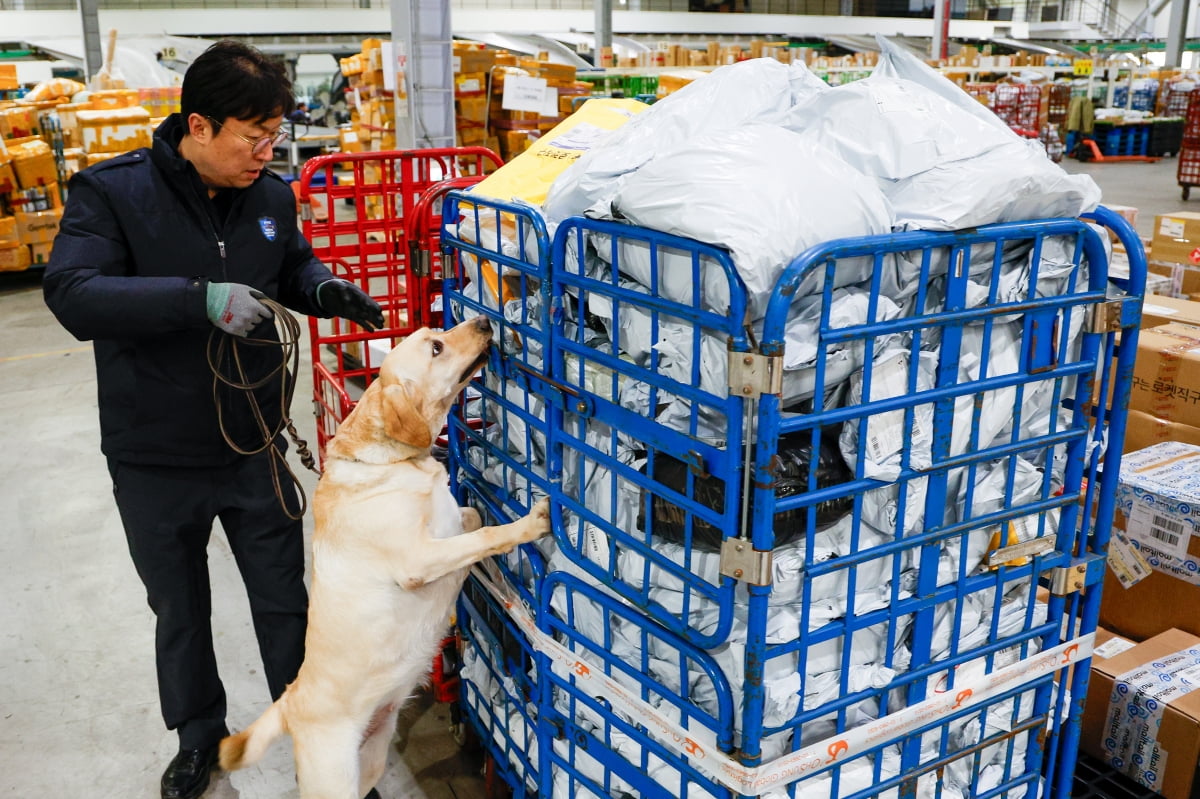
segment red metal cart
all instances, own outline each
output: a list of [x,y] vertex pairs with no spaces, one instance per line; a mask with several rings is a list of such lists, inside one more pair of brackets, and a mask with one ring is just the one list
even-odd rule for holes
[[[373,333],[340,319],[309,319],[318,451],[323,462],[326,444],[376,373],[384,355],[398,341],[420,327],[441,325],[441,314],[434,316],[431,306],[440,293],[439,260],[435,257],[441,205],[433,200],[451,188],[462,188],[480,180],[503,163],[495,153],[482,146],[324,155],[308,160],[302,170],[298,196],[304,233],[317,255],[336,275],[358,284],[384,307],[385,326]],[[432,198],[422,204],[422,194],[433,189]]]
[[1190,195],[1190,187],[1200,185],[1200,91],[1194,90],[1190,94],[1186,112],[1182,142],[1178,157],[1177,172],[1177,180],[1181,188],[1182,200],[1187,201]]

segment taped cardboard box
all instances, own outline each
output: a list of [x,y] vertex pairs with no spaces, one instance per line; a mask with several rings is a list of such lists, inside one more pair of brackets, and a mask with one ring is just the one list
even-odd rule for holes
[[1160,274],[1168,274],[1174,279],[1177,296],[1187,296],[1200,293],[1200,212],[1177,212],[1156,216],[1150,256],[1150,269]]
[[1200,504],[1200,445],[1167,441],[1123,456],[1113,524],[1130,540],[1149,568],[1149,575],[1126,589],[1110,569],[1106,572],[1099,624],[1140,642],[1173,627],[1200,636]]
[[17,190],[17,182],[11,154],[5,150],[0,150],[0,195],[12,193]]
[[0,247],[10,248],[20,243],[17,234],[16,218],[12,216],[0,216]]
[[29,137],[37,135],[39,131],[38,127],[37,110],[33,105],[19,105],[0,109],[0,138],[11,140]]
[[1196,445],[1200,446],[1200,427],[1166,420],[1141,411],[1131,410],[1127,414],[1126,432],[1123,452],[1134,452],[1161,443],[1173,441]]
[[16,220],[18,240],[23,244],[27,245],[52,242],[57,235],[59,230],[63,212],[61,208],[35,212],[16,212],[14,216]]
[[122,153],[138,148],[151,146],[153,130],[150,123],[150,112],[142,107],[126,107],[112,110],[80,110],[76,112],[82,148],[89,153]]
[[58,181],[57,165],[49,145],[39,139],[34,139],[15,145],[10,145],[8,148],[19,189],[25,189],[56,186]]
[[10,247],[0,247],[0,272],[7,271],[22,271],[28,269],[31,264],[30,252],[28,247],[21,245]]
[[49,263],[50,254],[53,246],[52,242],[47,242],[30,245],[28,247],[30,254],[31,265],[35,265],[44,266]]
[[1200,326],[1200,302],[1192,300],[1152,294],[1147,294],[1143,300],[1141,328],[1150,328],[1174,322],[1191,325]]
[[1107,658],[1094,655],[1090,683],[1083,719],[1081,749],[1099,759],[1167,799],[1189,799],[1197,786],[1197,763],[1200,758],[1200,680],[1200,637],[1172,628],[1140,644],[1119,651]]
[[1140,331],[1129,407],[1165,420],[1200,427],[1200,326],[1170,323]]

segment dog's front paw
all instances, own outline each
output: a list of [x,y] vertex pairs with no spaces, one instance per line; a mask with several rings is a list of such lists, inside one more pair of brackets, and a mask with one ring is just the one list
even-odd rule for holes
[[548,497],[544,497],[534,505],[529,514],[525,517],[526,531],[523,542],[533,541],[551,532],[550,513],[550,503]]

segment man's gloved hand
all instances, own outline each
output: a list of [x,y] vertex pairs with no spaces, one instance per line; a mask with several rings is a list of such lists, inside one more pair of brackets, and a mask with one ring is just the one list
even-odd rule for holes
[[218,283],[210,282],[207,287],[207,316],[216,327],[230,334],[244,337],[260,323],[273,317],[273,312],[258,300],[266,298],[263,293],[247,285],[238,283]]
[[319,284],[316,291],[317,304],[329,314],[355,322],[370,331],[374,331],[383,327],[384,319],[383,313],[379,304],[352,282],[342,279],[332,279]]

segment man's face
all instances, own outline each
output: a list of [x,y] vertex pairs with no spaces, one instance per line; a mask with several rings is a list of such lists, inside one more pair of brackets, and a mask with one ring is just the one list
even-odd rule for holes
[[240,120],[231,117],[216,122],[197,114],[191,114],[189,129],[198,145],[191,160],[204,182],[210,189],[229,188],[246,188],[256,180],[273,156],[273,140],[280,130],[283,123],[282,115],[261,122]]

